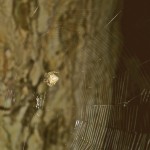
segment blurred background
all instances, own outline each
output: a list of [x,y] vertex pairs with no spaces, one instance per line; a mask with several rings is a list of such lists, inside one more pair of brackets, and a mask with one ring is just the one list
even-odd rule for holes
[[[55,0],[0,0],[0,150],[101,150],[150,150],[150,75],[150,44],[149,40],[150,34],[150,6],[148,0],[142,2],[137,0]],[[59,79],[51,88],[45,81],[45,74],[53,71],[58,72],[57,75]]]

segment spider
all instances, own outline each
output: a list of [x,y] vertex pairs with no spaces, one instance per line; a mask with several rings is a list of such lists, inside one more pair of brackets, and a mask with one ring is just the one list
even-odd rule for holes
[[44,77],[44,79],[45,77],[44,82],[48,84],[47,85],[51,87],[54,86],[59,79],[59,77],[55,75],[59,73],[55,71],[50,71],[52,72],[45,73]]

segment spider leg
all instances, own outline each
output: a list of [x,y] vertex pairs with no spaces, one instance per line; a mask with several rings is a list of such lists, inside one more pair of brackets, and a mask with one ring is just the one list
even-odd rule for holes
[[54,73],[58,74],[60,72],[55,71],[51,72]]

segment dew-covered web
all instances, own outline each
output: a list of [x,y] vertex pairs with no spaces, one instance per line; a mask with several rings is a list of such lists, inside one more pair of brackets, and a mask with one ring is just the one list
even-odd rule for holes
[[[69,84],[68,90],[72,95],[74,101],[74,105],[66,110],[68,114],[73,112],[73,116],[71,116],[73,121],[71,129],[69,132],[71,143],[65,143],[66,149],[81,150],[97,150],[101,149],[103,150],[138,149],[145,150],[150,148],[149,128],[150,122],[150,107],[149,103],[150,89],[150,84],[149,73],[147,68],[150,63],[150,59],[142,61],[134,54],[130,50],[123,42],[123,40],[119,33],[114,32],[113,21],[120,15],[122,11],[118,11],[115,15],[110,18],[96,33],[89,35],[83,37],[85,41],[81,47],[77,48],[77,52],[67,52],[71,49],[65,49],[62,58],[65,66],[72,65],[67,68],[71,77],[68,79],[71,84]],[[45,123],[41,118],[51,113],[50,117],[53,117],[52,122],[48,125],[52,128],[50,134],[55,135],[55,127],[59,128],[63,122],[62,112],[57,110],[52,110],[53,105],[57,105],[55,94],[63,88],[65,88],[68,83],[65,82],[61,70],[53,70],[59,72],[59,77],[60,79],[56,85],[47,88],[44,92],[40,93],[38,92],[37,88],[32,89],[32,94],[25,99],[20,97],[14,87],[6,90],[6,99],[0,109],[4,111],[9,111],[14,104],[16,108],[20,109],[19,105],[26,106],[25,116],[29,116],[22,120],[24,125],[28,127],[32,134],[31,122],[27,119],[31,119],[35,123],[42,121],[43,125]],[[23,149],[27,149],[27,145],[30,135],[28,135],[24,140],[22,147]],[[73,32],[63,26],[56,29],[67,31]],[[75,55],[72,60],[68,58],[68,53],[72,53]],[[41,39],[50,32],[51,31],[45,31],[41,37]],[[74,47],[78,41],[74,38]],[[43,82],[44,74],[41,78],[40,82]],[[53,140],[50,135],[45,138],[49,138]],[[37,6],[33,14],[38,10]],[[23,100],[18,102],[17,99],[21,99]],[[10,112],[15,114],[12,109]],[[39,120],[33,119],[35,118],[40,118]],[[55,124],[55,122],[59,122],[59,124]],[[59,120],[59,115],[62,118]],[[9,113],[4,116],[10,115]],[[50,130],[47,125],[48,131]],[[58,99],[62,99],[59,96]],[[56,28],[52,26],[51,28]]]

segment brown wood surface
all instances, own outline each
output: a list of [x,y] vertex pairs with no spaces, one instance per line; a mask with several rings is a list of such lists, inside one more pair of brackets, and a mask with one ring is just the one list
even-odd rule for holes
[[[125,150],[132,149],[149,150],[149,126],[150,122],[149,117],[149,82],[147,73],[143,74],[142,65],[140,59],[130,54],[130,50],[126,47],[127,43],[123,41],[120,25],[120,20],[123,15],[124,9],[122,5],[122,1],[114,0],[15,0],[0,1],[0,123],[0,150],[64,150],[68,149],[81,150]],[[53,86],[49,88],[44,81],[44,74],[50,71],[54,71],[58,72],[59,81]],[[123,28],[124,34],[127,28]]]

